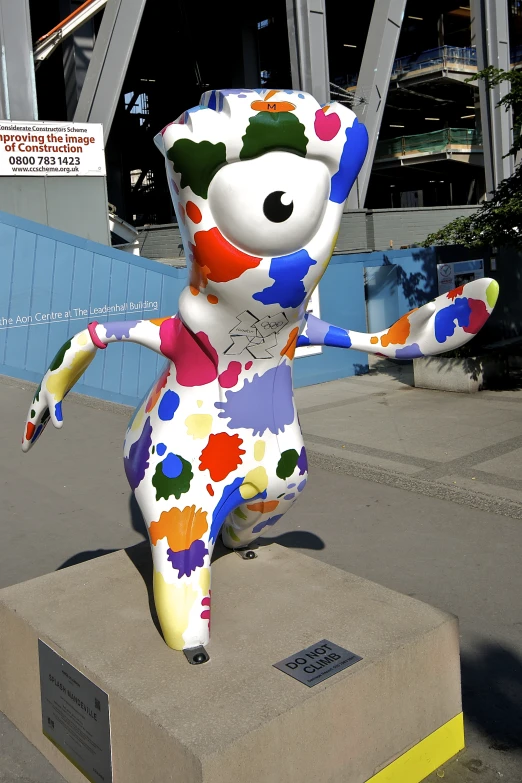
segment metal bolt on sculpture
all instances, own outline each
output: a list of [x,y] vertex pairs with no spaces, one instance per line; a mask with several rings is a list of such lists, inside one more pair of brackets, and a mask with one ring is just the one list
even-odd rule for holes
[[352,111],[336,103],[321,107],[312,96],[300,92],[237,89],[205,92],[200,105],[186,112],[159,134],[155,142],[165,156],[167,175],[189,267],[190,284],[181,292],[178,315],[149,320],[93,323],[62,346],[43,379],[30,408],[22,446],[28,452],[50,419],[56,428],[63,427],[62,401],[98,352],[114,342],[136,342],[166,357],[167,365],[130,421],[124,444],[124,469],[148,527],[152,552],[154,600],[165,641],[173,649],[184,650],[193,664],[209,659],[202,647],[209,641],[211,556],[218,535],[230,549],[243,549],[276,523],[302,493],[307,479],[307,460],[293,397],[292,368],[296,345],[335,346],[404,359],[437,354],[460,347],[474,336],[488,318],[499,294],[496,281],[486,279],[470,282],[408,314],[383,333],[363,334],[338,327],[306,313],[308,300],[327,267],[334,248],[345,201],[366,155],[367,133]]

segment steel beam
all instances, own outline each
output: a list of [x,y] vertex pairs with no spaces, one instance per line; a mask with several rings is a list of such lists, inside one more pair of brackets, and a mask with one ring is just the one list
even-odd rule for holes
[[353,109],[359,120],[368,128],[369,144],[367,155],[356,182],[348,198],[347,205],[350,209],[363,208],[367,192],[378,139],[400,32],[407,0],[376,0],[374,7],[366,41],[353,104]]
[[34,120],[38,119],[36,92],[31,35],[29,4],[28,0],[0,0],[0,119],[23,120]]
[[288,30],[292,79],[292,87],[296,90],[302,90],[313,95],[320,104],[326,104],[330,99],[328,56],[326,29],[325,0],[286,0]]
[[[73,119],[91,58],[94,46],[94,26],[92,17],[80,24],[80,20],[72,20],[77,21],[72,32],[67,31],[67,36],[64,41],[65,33],[62,39],[62,52],[67,112],[67,116],[69,120]],[[75,12],[81,0],[60,0],[60,11],[64,18]]]
[[[514,157],[507,154],[512,144],[512,112],[496,105],[508,92],[509,86],[506,82],[489,90],[482,78],[478,83],[480,107],[480,116],[483,140],[486,186],[486,198],[499,185],[501,181],[512,174],[514,170]],[[477,56],[477,67],[479,71],[490,65],[510,71],[510,61],[507,0],[471,0],[472,32],[472,45],[476,46]]]
[[107,141],[117,105],[120,99],[123,83],[145,5],[146,0],[108,0],[102,20],[75,114],[73,119],[78,122],[94,122],[103,124],[105,143]]

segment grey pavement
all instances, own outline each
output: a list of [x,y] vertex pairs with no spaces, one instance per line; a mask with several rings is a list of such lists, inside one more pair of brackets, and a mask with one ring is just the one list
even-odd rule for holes
[[[465,395],[412,389],[409,365],[398,365],[392,373],[386,363],[382,372],[297,390],[297,400],[311,464],[311,477],[304,496],[273,530],[273,540],[459,615],[461,631],[463,690],[467,750],[428,779],[463,783],[490,783],[501,778],[512,783],[522,782],[522,479],[520,472],[522,441],[522,391],[513,390]],[[40,443],[27,456],[20,452],[21,429],[33,389],[32,385],[0,377],[0,408],[3,424],[1,464],[3,522],[0,535],[0,588],[142,541],[146,534],[138,509],[131,500],[122,465],[121,450],[129,408],[70,395],[64,408],[64,430],[47,429]],[[0,716],[0,782],[57,783],[62,779],[4,717]]]

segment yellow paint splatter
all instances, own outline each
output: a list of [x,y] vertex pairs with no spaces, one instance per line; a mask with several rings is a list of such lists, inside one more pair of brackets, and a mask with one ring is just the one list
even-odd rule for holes
[[203,404],[203,401],[201,400],[197,400],[197,404],[198,408],[201,408]]
[[264,458],[266,445],[265,441],[259,439],[254,445],[254,457],[256,461],[260,461]]
[[211,573],[210,568],[201,568],[199,575],[199,585],[202,591],[204,597],[208,595],[210,587],[211,579]]
[[496,280],[492,280],[486,290],[486,297],[490,308],[493,308],[498,298],[499,292],[499,286]]
[[77,341],[78,345],[83,346],[88,345],[91,340],[90,334],[89,334],[88,330],[84,330],[84,331],[78,334],[77,337]]
[[140,408],[136,414],[132,422],[130,429],[133,431],[139,428],[143,421],[145,410],[146,404],[146,400]]
[[55,398],[57,402],[61,401],[64,397],[67,391],[71,389],[92,361],[94,354],[87,351],[80,351],[74,356],[71,367],[62,369],[50,375],[46,382],[46,388]]
[[268,487],[268,476],[264,467],[260,466],[248,472],[245,477],[243,484],[239,488],[241,496],[245,499],[250,499],[262,492]]
[[213,417],[209,414],[191,414],[185,420],[185,424],[187,428],[187,435],[191,436],[195,439],[201,439],[206,437],[211,433]]
[[200,601],[199,592],[187,584],[176,585],[167,583],[160,572],[154,571],[153,580],[154,601],[163,634],[167,645],[173,649],[182,650],[185,645],[183,635],[189,624],[189,616],[195,601]]

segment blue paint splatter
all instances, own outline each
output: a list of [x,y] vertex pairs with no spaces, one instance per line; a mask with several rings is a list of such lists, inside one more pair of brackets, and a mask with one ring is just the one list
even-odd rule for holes
[[295,495],[295,493],[291,493],[284,496],[284,500],[290,500],[294,499]]
[[263,522],[258,523],[257,525],[253,527],[252,532],[257,533],[261,532],[264,528],[275,525],[279,519],[284,515],[282,514],[276,515]]
[[296,343],[296,347],[299,347],[308,346],[311,344],[309,338],[303,335],[299,335]]
[[469,325],[470,316],[472,311],[467,298],[463,297],[457,299],[454,303],[436,313],[434,326],[436,340],[440,343],[444,343],[448,337],[453,336],[456,327],[455,320],[461,328]]
[[416,342],[410,345],[396,350],[396,358],[407,359],[412,359],[421,357],[424,355],[420,349],[419,345]]
[[55,406],[55,415],[57,420],[59,421],[63,421],[62,404],[61,400],[60,402],[56,403]]
[[290,307],[297,308],[304,300],[306,293],[303,280],[311,266],[318,263],[311,258],[306,250],[300,250],[295,253],[280,257],[272,258],[269,275],[275,281],[273,285],[253,295],[254,299],[267,305],[276,304],[284,308]]
[[31,440],[31,443],[34,443],[38,438],[40,434],[44,427],[44,425],[42,424],[40,424],[35,431]]
[[175,391],[167,390],[164,394],[160,402],[158,409],[158,416],[163,421],[168,421],[172,419],[179,406],[180,400],[179,396]]
[[180,458],[176,454],[169,453],[162,463],[162,470],[164,475],[168,478],[174,479],[181,475],[183,465]]
[[167,446],[163,443],[159,443],[158,445],[157,443],[156,449],[157,453],[160,457],[164,455],[166,451]]
[[192,542],[188,549],[175,552],[169,548],[167,551],[167,558],[175,570],[178,570],[178,579],[181,579],[184,575],[188,576],[199,567],[204,566],[204,559],[208,552],[203,540],[197,540]]
[[352,126],[346,129],[346,141],[344,145],[337,173],[331,178],[331,187],[330,200],[339,204],[344,203],[359,172],[364,161],[368,146],[368,134],[366,129],[356,118]]
[[301,492],[302,492],[307,482],[307,481],[305,478],[303,481],[302,480],[298,486],[298,491]]
[[291,370],[290,366],[285,362],[276,367],[270,369],[260,376],[256,373],[251,380],[246,379],[242,388],[236,392],[232,391],[226,391],[226,402],[215,403],[215,407],[221,410],[218,417],[231,419],[226,426],[231,429],[252,429],[254,435],[262,436],[267,429],[274,434],[284,431],[285,427],[293,422],[295,414],[293,400]]
[[[224,487],[221,497],[216,506],[213,513],[209,537],[210,542],[214,542],[219,534],[222,525],[229,513],[245,502],[239,490],[244,480],[244,477],[237,477],[232,483]],[[266,498],[266,490],[254,496],[247,502],[252,502],[259,499]]]
[[336,326],[330,325],[327,333],[324,339],[324,345],[329,346],[349,348],[352,344],[351,339],[347,330]]
[[116,322],[104,324],[107,339],[112,336],[119,340],[130,337],[130,329],[134,328],[138,324],[138,320],[127,320],[129,321]]
[[291,489],[295,487],[297,485],[294,483],[292,483],[288,485],[288,489]]
[[146,471],[149,466],[149,453],[152,443],[152,428],[150,424],[150,416],[146,421],[142,432],[136,442],[131,445],[128,457],[124,457],[124,467],[127,478],[132,489],[136,489],[144,477]]
[[297,466],[299,469],[299,475],[305,474],[308,470],[308,464],[306,452],[304,445],[301,450],[297,464]]

